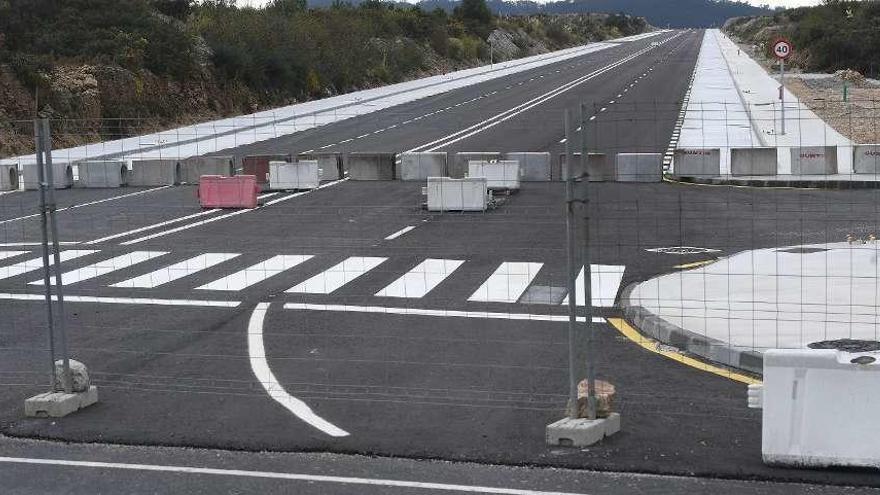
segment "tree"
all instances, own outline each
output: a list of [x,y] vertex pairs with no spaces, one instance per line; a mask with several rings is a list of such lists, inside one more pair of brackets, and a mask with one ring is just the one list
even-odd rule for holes
[[462,0],[459,6],[454,9],[454,15],[462,21],[469,30],[483,38],[487,36],[490,30],[492,22],[492,14],[485,0]]

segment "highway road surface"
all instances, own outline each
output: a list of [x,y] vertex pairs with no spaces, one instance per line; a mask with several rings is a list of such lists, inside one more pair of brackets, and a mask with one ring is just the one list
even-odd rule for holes
[[[592,262],[600,280],[594,288],[599,377],[616,383],[624,431],[590,449],[551,449],[544,445],[544,427],[563,416],[567,386],[566,272],[562,182],[525,183],[519,193],[504,197],[497,208],[481,214],[431,214],[422,209],[421,183],[342,180],[307,193],[265,193],[263,207],[253,210],[201,210],[191,186],[59,191],[59,217],[71,354],[88,364],[101,395],[101,403],[60,420],[24,419],[21,402],[46,388],[45,318],[41,296],[36,192],[0,195],[0,338],[0,429],[4,435],[79,442],[286,452],[324,452],[694,476],[874,485],[877,477],[861,471],[802,471],[765,467],[760,460],[760,414],[746,408],[746,384],[731,373],[711,373],[681,364],[634,342],[614,303],[622,287],[691,262],[748,248],[823,240],[840,235],[873,210],[874,192],[767,191],[668,184],[596,184],[593,190]],[[236,155],[322,151],[562,151],[564,109],[588,104],[587,141],[598,151],[664,151],[668,146],[700,46],[701,31],[675,31],[288,136],[221,152]],[[38,453],[2,440],[12,456],[53,458],[63,455],[47,447]],[[509,478],[493,468],[473,478],[475,484],[508,485]],[[121,469],[147,489],[174,471],[139,474]],[[574,476],[548,483],[554,491],[585,491]],[[0,471],[27,474],[37,465],[8,462]],[[832,205],[846,193],[846,208],[798,208],[805,204]],[[691,254],[665,254],[663,247],[701,247]],[[277,470],[241,453],[241,465]],[[421,477],[418,464],[409,478],[449,482],[457,478]],[[166,463],[151,450],[152,461],[136,455],[126,462]],[[203,459],[182,457],[174,465],[206,465]],[[338,483],[325,492],[368,491]],[[204,473],[187,482],[209,486],[213,475]],[[81,459],[118,459],[111,449]],[[637,488],[654,482],[638,476],[627,481]],[[547,483],[526,481],[524,487],[547,490]],[[269,482],[247,478],[242,490]],[[20,480],[20,491],[45,486]],[[71,476],[72,467],[54,466],[61,476]]]

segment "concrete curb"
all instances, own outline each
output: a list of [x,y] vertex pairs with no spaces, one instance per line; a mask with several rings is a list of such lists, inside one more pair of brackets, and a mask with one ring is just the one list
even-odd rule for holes
[[814,188],[845,190],[854,189],[880,189],[880,180],[861,180],[855,181],[836,179],[793,179],[759,178],[713,177],[701,177],[679,176],[671,174],[664,176],[670,180],[684,183],[710,185],[724,185],[757,187]]
[[763,358],[761,353],[741,350],[730,347],[727,343],[697,334],[670,323],[641,306],[631,304],[629,298],[632,291],[639,284],[635,283],[623,289],[620,296],[619,303],[626,320],[642,333],[647,335],[661,342],[717,363],[747,371],[759,375],[763,374]]

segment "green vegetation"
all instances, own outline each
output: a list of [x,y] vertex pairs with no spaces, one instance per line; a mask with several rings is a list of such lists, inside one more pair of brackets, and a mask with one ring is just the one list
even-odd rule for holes
[[825,0],[821,6],[797,8],[779,12],[772,16],[738,18],[729,22],[724,28],[741,39],[764,46],[768,56],[772,40],[779,36],[789,37],[795,47],[795,54],[790,62],[807,71],[831,72],[842,69],[854,69],[864,74],[873,74],[880,63],[880,30],[877,26],[880,21],[880,2],[873,0],[858,1],[854,0]]

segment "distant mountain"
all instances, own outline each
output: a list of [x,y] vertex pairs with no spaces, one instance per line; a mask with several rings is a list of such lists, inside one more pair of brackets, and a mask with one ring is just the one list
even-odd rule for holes
[[[504,15],[549,14],[608,13],[623,13],[646,18],[651,25],[659,27],[721,27],[726,20],[733,17],[763,15],[769,14],[774,11],[766,7],[756,7],[744,2],[725,0],[563,0],[543,4],[528,0],[507,1],[501,0],[486,0],[493,12]],[[432,10],[436,8],[451,11],[459,2],[455,0],[421,0],[418,5],[424,10]],[[309,0],[309,7],[329,7],[335,0]],[[355,5],[361,0],[350,0]]]

